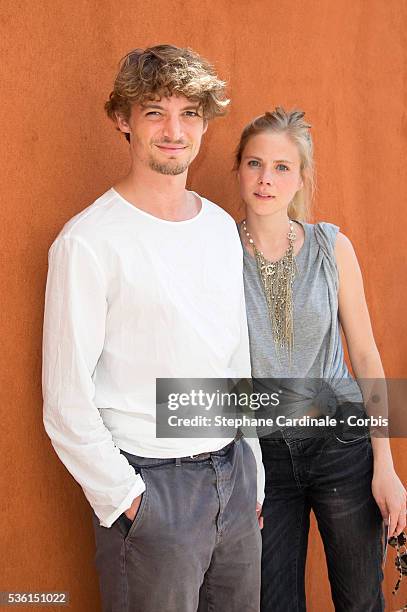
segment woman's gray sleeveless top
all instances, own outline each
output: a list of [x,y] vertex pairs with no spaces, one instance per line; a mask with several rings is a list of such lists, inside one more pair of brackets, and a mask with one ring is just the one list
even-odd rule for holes
[[[331,224],[322,222],[317,224],[301,223],[305,233],[304,243],[296,258],[297,271],[293,284],[294,345],[290,362],[288,354],[283,350],[277,351],[274,343],[265,295],[255,258],[244,249],[244,278],[254,392],[275,392],[277,388],[282,392],[283,402],[274,415],[284,412],[285,416],[301,416],[314,405],[324,415],[334,415],[338,405],[350,402],[362,403],[361,392],[355,380],[351,377],[345,362],[338,315],[338,273],[334,251],[334,247],[339,228]],[[259,435],[267,435],[278,427],[263,429],[259,427]],[[301,437],[301,430],[296,429],[296,437]],[[314,434],[308,429],[308,435]]]

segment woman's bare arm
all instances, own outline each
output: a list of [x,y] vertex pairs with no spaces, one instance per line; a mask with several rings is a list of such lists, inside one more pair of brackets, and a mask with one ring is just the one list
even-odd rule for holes
[[[365,297],[362,276],[355,252],[351,243],[347,237],[340,233],[337,238],[335,252],[339,276],[339,317],[345,336],[352,368],[356,377],[360,380],[366,407],[369,413],[368,407],[371,391],[368,381],[380,387],[381,406],[386,408],[385,384],[380,385],[380,380],[384,380],[384,372],[379,353],[374,338],[369,314]],[[389,520],[389,535],[401,533],[406,524],[406,492],[394,470],[390,445],[388,437],[372,436],[372,445],[374,457],[374,475],[372,485],[373,494],[385,521]]]

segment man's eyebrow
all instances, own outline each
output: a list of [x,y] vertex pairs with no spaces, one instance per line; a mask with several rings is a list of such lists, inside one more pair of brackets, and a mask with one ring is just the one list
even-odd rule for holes
[[151,102],[152,103],[145,103],[141,104],[141,107],[144,108],[150,108],[159,109],[163,110],[164,108],[162,105]]
[[[153,102],[147,102],[140,105],[144,109],[150,108],[155,109],[165,110],[164,106],[161,105]],[[194,103],[190,103],[184,107],[181,108],[181,110],[197,110],[200,108],[200,104],[201,103],[198,102]]]

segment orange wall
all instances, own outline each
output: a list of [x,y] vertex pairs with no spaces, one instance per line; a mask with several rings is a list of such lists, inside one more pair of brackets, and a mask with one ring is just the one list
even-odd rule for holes
[[[43,300],[47,266],[47,250],[63,223],[105,191],[128,166],[127,145],[104,116],[103,104],[109,92],[119,58],[132,47],[167,42],[191,47],[215,62],[220,74],[228,80],[233,103],[228,117],[213,122],[206,136],[202,152],[191,171],[188,184],[238,217],[242,215],[232,172],[232,152],[243,124],[250,118],[277,104],[302,107],[313,125],[318,173],[318,191],[314,217],[335,222],[352,238],[361,262],[376,337],[388,376],[407,376],[406,274],[405,235],[407,220],[405,197],[407,182],[405,166],[407,121],[403,100],[405,89],[407,3],[403,0],[301,0],[203,1],[78,0],[2,1],[0,11],[2,109],[0,118],[2,134],[2,248],[5,258],[1,283],[3,332],[2,369],[2,480],[0,590],[70,590],[73,611],[99,610],[97,579],[93,564],[93,538],[89,509],[80,489],[56,457],[43,430],[40,380]],[[321,545],[313,528],[308,566],[309,609],[314,612],[331,610]],[[402,476],[407,476],[405,440],[396,440],[394,446],[396,464]],[[385,587],[391,610],[404,600],[390,596],[397,572],[389,566]]]

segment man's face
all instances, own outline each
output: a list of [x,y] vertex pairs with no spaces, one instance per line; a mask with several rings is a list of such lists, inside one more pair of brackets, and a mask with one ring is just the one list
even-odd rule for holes
[[121,131],[130,133],[130,144],[134,162],[148,165],[150,169],[165,175],[176,175],[184,173],[199,151],[202,136],[206,130],[207,124],[202,117],[198,102],[189,99],[182,95],[169,97],[163,97],[159,100],[146,101],[143,105],[134,104],[128,123],[118,116],[118,126]]

